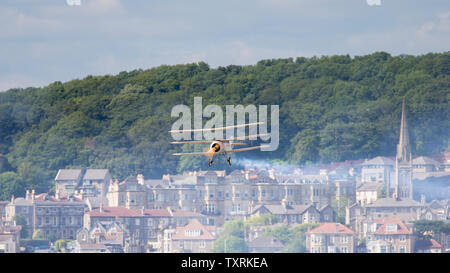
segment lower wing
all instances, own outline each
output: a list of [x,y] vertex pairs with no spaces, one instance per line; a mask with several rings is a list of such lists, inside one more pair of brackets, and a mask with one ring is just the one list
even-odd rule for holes
[[259,149],[265,147],[270,147],[266,145],[262,145],[264,146],[259,146],[249,147],[245,148],[237,149],[226,151],[228,153],[239,152],[252,150]]
[[204,155],[209,156],[207,155],[212,155],[215,153],[213,152],[195,152],[191,153],[177,153],[171,154],[176,156],[191,155]]

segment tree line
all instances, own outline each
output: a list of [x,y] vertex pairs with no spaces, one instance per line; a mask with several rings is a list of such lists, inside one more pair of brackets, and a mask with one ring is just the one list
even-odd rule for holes
[[[170,154],[184,150],[192,150],[193,147],[179,147],[169,144],[171,124],[177,119],[169,117],[172,107],[178,104],[192,106],[194,96],[202,96],[204,105],[280,105],[280,144],[277,151],[264,153],[253,151],[235,155],[280,163],[297,164],[325,163],[353,159],[394,155],[398,137],[402,98],[406,97],[410,138],[414,155],[426,155],[449,150],[450,116],[450,52],[434,53],[418,56],[405,55],[393,56],[384,52],[377,52],[369,55],[352,57],[348,55],[262,60],[253,65],[212,68],[204,62],[170,66],[165,65],[145,70],[136,70],[113,75],[91,76],[66,82],[56,82],[40,88],[13,89],[0,93],[0,199],[9,199],[12,193],[22,196],[27,188],[40,192],[52,190],[52,181],[58,170],[64,168],[108,168],[114,177],[120,179],[141,173],[150,178],[159,178],[163,174],[191,170],[208,169],[207,163],[201,156],[176,158]],[[240,168],[217,164],[212,168]]]

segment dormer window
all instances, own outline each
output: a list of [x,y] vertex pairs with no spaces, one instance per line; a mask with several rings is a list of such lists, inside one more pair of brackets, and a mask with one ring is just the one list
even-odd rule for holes
[[397,231],[397,225],[395,224],[387,224],[386,227],[386,231],[389,232],[393,232]]
[[191,237],[196,236],[200,236],[201,234],[201,230],[191,230],[187,229],[189,230],[185,230],[185,236],[189,236]]

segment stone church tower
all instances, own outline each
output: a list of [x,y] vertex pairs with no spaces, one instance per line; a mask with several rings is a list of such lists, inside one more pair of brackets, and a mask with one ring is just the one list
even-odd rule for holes
[[395,187],[393,195],[394,199],[413,199],[412,190],[412,157],[408,134],[407,124],[406,120],[405,103],[405,98],[403,98],[402,111],[399,142],[397,145],[397,150],[395,170],[396,179],[395,180]]

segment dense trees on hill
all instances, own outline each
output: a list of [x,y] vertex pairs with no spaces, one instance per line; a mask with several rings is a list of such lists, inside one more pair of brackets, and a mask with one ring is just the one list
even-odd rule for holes
[[[319,162],[328,162],[382,155],[394,155],[398,136],[402,97],[406,96],[410,137],[414,155],[430,154],[449,149],[450,121],[450,52],[417,56],[392,56],[381,51],[373,54],[359,57],[341,56],[264,60],[254,65],[211,68],[205,63],[159,67],[120,73],[114,76],[92,76],[63,83],[55,82],[43,88],[14,89],[0,94],[0,151],[9,161],[1,163],[0,186],[3,199],[13,192],[20,193],[29,188],[44,190],[52,189],[51,182],[58,169],[75,167],[108,168],[119,179],[142,172],[147,177],[159,177],[164,173],[173,173],[191,168],[208,168],[202,157],[178,158],[169,154],[190,148],[170,145],[168,131],[175,119],[170,117],[171,108],[177,104],[192,105],[194,96],[203,96],[203,105],[276,104],[280,105],[280,146],[276,152],[249,152],[244,156],[300,164]],[[214,168],[226,168],[224,164]]]

